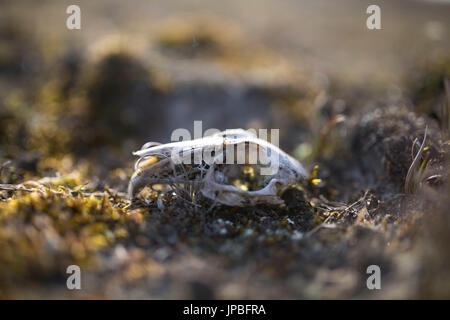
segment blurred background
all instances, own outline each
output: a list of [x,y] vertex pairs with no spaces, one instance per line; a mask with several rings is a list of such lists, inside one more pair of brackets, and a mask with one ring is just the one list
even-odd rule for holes
[[[318,163],[321,182],[307,200],[317,204],[325,199],[350,204],[369,188],[379,201],[386,201],[388,208],[378,215],[377,225],[403,222],[399,213],[401,202],[398,197],[411,161],[411,146],[415,138],[422,140],[425,123],[429,125],[430,157],[435,159],[435,168],[443,168],[447,157],[441,144],[448,140],[448,120],[443,115],[445,101],[444,78],[450,76],[450,1],[283,0],[213,1],[201,0],[131,1],[1,0],[0,8],[0,183],[10,186],[32,180],[68,190],[113,190],[120,195],[111,200],[111,211],[124,207],[119,197],[126,190],[134,159],[130,153],[148,141],[169,142],[173,130],[184,127],[193,133],[193,120],[203,120],[203,129],[260,128],[280,128],[280,146],[299,160],[310,170]],[[200,245],[209,254],[221,252],[226,262],[192,252],[183,256],[181,265],[194,272],[181,279],[175,261],[161,268],[159,256],[169,256],[184,229],[176,224],[150,237],[133,237],[131,249],[108,238],[105,226],[78,234],[77,227],[56,223],[50,233],[44,233],[48,221],[35,222],[36,229],[5,217],[23,213],[22,219],[37,212],[48,214],[54,219],[67,208],[53,198],[44,206],[32,198],[16,198],[9,188],[1,191],[0,222],[0,272],[0,297],[28,297],[24,290],[11,290],[20,283],[27,289],[31,283],[42,290],[36,295],[55,297],[50,285],[39,285],[41,279],[59,279],[64,277],[58,261],[81,261],[91,266],[95,264],[91,258],[99,248],[111,248],[106,255],[112,259],[130,257],[129,282],[139,279],[148,271],[154,284],[143,290],[112,289],[111,295],[88,292],[94,297],[210,297],[229,298],[366,297],[355,283],[355,274],[370,257],[351,251],[352,243],[365,232],[347,235],[339,247],[331,246],[329,237],[321,250],[309,243],[301,261],[297,245],[287,242],[296,256],[272,256],[269,249],[253,250],[253,243],[235,236],[222,252],[213,244]],[[388,297],[448,297],[448,282],[433,279],[405,280],[408,275],[418,276],[423,269],[412,267],[421,254],[402,258],[396,272],[383,239],[374,249],[374,254],[388,264],[394,278],[404,285],[390,291]],[[382,30],[368,30],[366,9],[371,4],[380,5]],[[67,30],[67,7],[73,3],[81,7],[81,30]],[[387,230],[407,242],[397,246],[401,252],[412,246],[409,237],[416,231]],[[433,256],[430,274],[445,270],[450,260]],[[193,248],[220,231],[212,228],[185,246]],[[254,272],[253,263],[270,279],[253,283],[247,277]],[[93,267],[92,288],[99,271],[104,276],[113,270],[102,259],[102,266]],[[436,246],[449,252],[444,240],[449,220],[447,216]],[[208,264],[209,259],[221,269],[220,278],[214,278]],[[293,262],[286,270],[270,259]],[[84,213],[83,203],[67,211]],[[202,283],[201,276],[205,271],[211,284]],[[129,235],[144,230],[125,227]],[[247,255],[249,260],[240,266],[238,258]],[[132,223],[142,218],[140,213],[133,213]],[[269,256],[267,265],[254,262]],[[444,196],[435,202],[445,208]],[[46,243],[37,247],[34,236]],[[286,283],[295,283],[297,287],[285,289]],[[300,267],[305,259],[312,265]]]
[[368,1],[347,1],[336,3],[328,1],[245,1],[214,2],[197,0],[160,2],[138,1],[126,5],[120,1],[81,2],[82,30],[67,30],[66,25],[68,1],[2,1],[1,20],[1,85],[2,109],[23,118],[23,126],[22,145],[26,150],[65,152],[64,147],[76,152],[93,150],[88,144],[121,144],[128,151],[135,149],[145,140],[168,142],[172,131],[177,128],[192,128],[194,120],[202,120],[204,128],[281,128],[281,145],[291,150],[302,141],[308,141],[308,131],[317,130],[315,121],[307,121],[327,104],[337,104],[337,109],[363,109],[367,96],[388,95],[394,99],[402,97],[424,64],[435,63],[449,53],[449,4],[444,1],[379,1],[382,12],[382,30],[369,31],[366,26]]

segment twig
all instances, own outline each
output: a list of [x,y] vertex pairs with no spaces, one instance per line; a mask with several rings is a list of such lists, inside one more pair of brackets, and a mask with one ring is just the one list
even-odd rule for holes
[[418,167],[422,154],[424,150],[427,138],[427,133],[428,127],[426,126],[423,140],[419,150],[408,170],[407,175],[405,181],[405,193],[409,194],[414,192],[413,191],[413,187],[411,181],[414,175],[414,170]]
[[[348,211],[365,200],[369,191],[370,190],[366,190],[363,196],[355,202],[349,206],[343,207],[339,207],[334,209],[335,211],[342,210],[343,210],[344,213],[348,212]],[[322,223],[311,230],[305,235],[309,237],[318,231],[320,229],[327,226],[327,222],[332,218],[332,215],[329,215]]]
[[0,184],[0,190],[11,191],[20,191],[33,192],[37,190],[33,189],[26,188],[21,185],[4,184]]
[[[15,185],[11,184],[0,184],[0,190],[10,191],[17,192],[15,191],[35,192],[39,192],[43,193],[46,191],[48,191],[54,194],[64,194],[64,192],[55,191],[50,188],[46,187],[46,186],[33,181],[30,181],[23,184],[19,184]],[[92,196],[97,197],[104,197],[113,196],[108,192],[84,192],[78,191],[79,195],[80,194],[84,197],[88,197]],[[34,188],[28,188],[23,185],[27,184],[31,184],[32,183],[36,185],[36,187]],[[126,194],[119,192],[116,194],[120,197],[126,197]],[[43,187],[47,189],[45,190],[39,189]]]

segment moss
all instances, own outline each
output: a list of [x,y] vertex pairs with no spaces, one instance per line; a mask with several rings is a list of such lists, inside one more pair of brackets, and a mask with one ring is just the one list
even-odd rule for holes
[[102,250],[113,247],[117,242],[122,242],[128,238],[133,229],[143,222],[134,215],[128,215],[121,208],[120,203],[115,203],[105,196],[100,197],[90,196],[75,196],[66,189],[59,188],[27,193],[19,193],[0,204],[0,243],[3,249],[0,253],[0,257],[2,272],[0,282],[7,282],[13,279],[23,281],[29,278],[39,278],[51,275],[56,276],[63,274],[67,265],[76,264],[93,268],[97,265]]

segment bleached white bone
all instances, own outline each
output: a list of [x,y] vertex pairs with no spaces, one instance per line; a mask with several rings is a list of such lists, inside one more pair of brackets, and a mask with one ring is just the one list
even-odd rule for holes
[[[207,149],[217,150],[208,169],[204,169],[207,174],[199,181],[181,181],[185,183],[194,182],[198,185],[203,196],[222,204],[233,206],[242,206],[263,203],[279,204],[283,202],[277,195],[277,191],[284,186],[297,183],[306,177],[306,171],[299,162],[268,141],[258,138],[250,132],[240,129],[232,129],[199,139],[156,145],[132,153],[140,157],[136,163],[135,172],[130,180],[129,193],[132,198],[144,186],[164,182],[164,175],[176,174],[173,158],[174,154],[182,151],[188,159],[195,152],[201,153]],[[269,182],[258,191],[244,191],[232,185],[221,184],[215,181],[215,173],[218,168],[217,164],[221,164],[220,160],[224,158],[223,146],[236,146],[244,144],[255,145],[269,153],[271,161],[276,159],[278,168],[274,174],[269,176]],[[145,168],[140,168],[138,164],[143,159],[152,156],[162,157],[162,160]]]

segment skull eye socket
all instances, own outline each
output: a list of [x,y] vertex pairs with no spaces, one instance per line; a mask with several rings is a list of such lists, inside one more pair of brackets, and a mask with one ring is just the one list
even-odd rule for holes
[[[223,184],[232,185],[243,191],[257,191],[263,188],[269,183],[270,177],[262,176],[258,174],[260,167],[257,165],[223,165],[218,167],[218,171],[216,171],[216,182]],[[218,177],[222,177],[222,179],[217,179]]]

